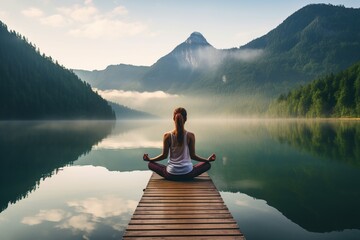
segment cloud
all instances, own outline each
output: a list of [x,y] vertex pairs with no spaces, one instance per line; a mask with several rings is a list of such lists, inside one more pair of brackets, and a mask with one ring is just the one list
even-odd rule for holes
[[93,89],[96,91],[101,95],[110,98],[131,98],[145,100],[153,99],[155,98],[159,99],[173,98],[179,96],[177,95],[173,95],[166,93],[162,91],[148,92],[126,91],[122,90],[114,90],[116,89],[109,90],[105,90]]
[[79,215],[73,216],[68,219],[63,223],[58,225],[59,228],[64,229],[70,229],[82,231],[89,233],[96,229],[96,223],[93,222],[91,218],[91,216],[85,214],[81,214]]
[[87,3],[89,4],[85,4],[85,6],[78,5],[74,5],[70,7],[66,8],[65,7],[59,8],[58,7],[58,12],[62,14],[67,17],[68,17],[76,22],[80,22],[87,23],[93,20],[99,14],[97,8],[92,5],[89,5],[92,3]]
[[104,140],[96,146],[94,148],[95,150],[102,149],[113,149],[111,150],[118,149],[130,149],[149,148],[156,148],[161,149],[162,147],[162,142],[160,141],[123,141],[123,139],[118,139],[112,138],[114,139],[106,139]]
[[128,15],[128,10],[123,6],[119,5],[112,10],[106,12],[102,11],[95,6],[91,0],[86,0],[81,4],[76,4],[69,6],[56,8],[53,14],[46,14],[40,9],[32,7],[22,11],[22,14],[28,17],[38,18],[39,22],[44,25],[54,27],[67,27],[68,29],[67,33],[72,36],[96,39],[102,38],[111,39],[137,35],[148,31],[147,25],[139,21],[123,19],[123,16]]
[[48,16],[40,19],[40,22],[44,25],[50,26],[53,27],[60,27],[65,26],[68,22],[62,15],[56,14],[54,15]]
[[21,13],[27,17],[37,18],[42,16],[44,15],[43,11],[39,9],[34,7],[30,7],[30,8],[23,10]]
[[59,222],[65,218],[66,216],[66,214],[63,210],[59,209],[51,209],[49,210],[40,210],[40,212],[34,216],[26,217],[23,218],[21,222],[24,224],[31,225],[36,225],[41,223],[45,221],[55,222]]
[[246,62],[250,62],[254,61],[258,59],[264,54],[264,50],[262,49],[240,49],[230,53],[230,57],[234,59]]
[[255,61],[263,55],[264,51],[261,49],[236,49],[225,51],[227,50],[220,51],[212,47],[205,47],[194,50],[190,50],[185,52],[181,52],[180,54],[176,56],[178,60],[179,65],[183,68],[191,68],[195,69],[202,68],[216,68],[220,66],[224,61],[229,60],[233,60],[245,62],[250,62]]
[[255,200],[248,198],[250,197],[241,197],[241,199],[239,199],[235,200],[235,205],[240,206],[238,207],[243,207],[254,210],[262,212],[270,212],[270,210],[267,206],[266,201],[262,200],[258,200],[254,201]]
[[148,92],[127,91],[119,90],[99,90],[93,89],[105,99],[134,109],[147,112],[156,115],[162,115],[171,112],[177,106],[183,106],[183,97],[176,95],[169,94],[162,91]]
[[31,226],[43,223],[47,221],[56,223],[55,227],[62,229],[70,229],[74,231],[80,231],[85,233],[85,237],[96,229],[99,223],[108,225],[109,226],[116,230],[123,230],[126,225],[121,223],[121,219],[123,219],[125,214],[127,218],[133,213],[138,203],[137,201],[131,200],[126,200],[119,197],[109,195],[98,198],[90,198],[67,202],[68,207],[67,211],[59,209],[40,210],[36,215],[32,216],[24,217],[21,222]]
[[146,30],[146,26],[140,22],[126,22],[119,20],[100,18],[88,23],[82,25],[69,31],[69,34],[75,36],[79,37],[98,38],[104,37],[109,38],[117,38],[127,36],[134,36]]
[[164,91],[146,92],[128,91],[118,90],[112,89],[114,90],[102,90],[94,89],[94,91],[96,91],[104,98],[110,101],[134,108],[142,107],[146,105],[147,106],[150,104],[158,103],[159,101],[168,100],[173,100],[179,97],[178,95],[174,95],[163,92]]
[[110,196],[106,196],[100,199],[98,198],[89,198],[84,200],[76,201],[72,201],[67,203],[69,207],[75,208],[75,211],[79,213],[88,214],[92,215],[93,218],[108,218],[121,215],[125,213],[132,213],[135,209],[137,205],[137,202],[132,200],[125,200],[121,198]]
[[131,215],[137,206],[138,202],[131,200],[125,200],[121,198],[112,196],[105,196],[101,198],[88,198],[83,200],[71,201],[66,204],[74,210],[73,215],[69,217],[62,222],[57,225],[58,228],[65,229],[70,229],[74,231],[81,231],[85,233],[85,234],[89,234],[96,229],[98,223],[106,224],[116,230],[123,230],[125,225],[120,223],[118,218],[113,217],[120,217],[124,215]]
[[119,6],[115,8],[111,13],[113,16],[120,15],[120,16],[125,15],[129,14],[128,13],[128,11],[125,7],[121,6]]

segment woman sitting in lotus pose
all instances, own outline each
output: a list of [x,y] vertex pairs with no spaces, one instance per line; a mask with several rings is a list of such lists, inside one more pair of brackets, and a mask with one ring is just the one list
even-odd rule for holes
[[[144,154],[143,159],[145,161],[149,161],[148,167],[152,170],[166,179],[171,180],[185,180],[193,178],[205,172],[211,168],[210,162],[215,161],[216,157],[214,153],[206,159],[195,154],[195,135],[192,133],[185,130],[184,125],[187,119],[187,111],[183,108],[178,108],[174,110],[173,119],[175,124],[175,128],[173,131],[165,133],[163,139],[163,147],[162,154],[151,159],[148,154]],[[155,162],[167,159],[170,150],[170,157],[167,166]],[[201,162],[193,166],[191,159]]]

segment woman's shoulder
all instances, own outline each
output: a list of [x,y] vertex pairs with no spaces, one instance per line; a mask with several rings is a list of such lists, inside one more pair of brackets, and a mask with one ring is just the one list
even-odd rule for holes
[[163,136],[165,137],[163,138],[170,138],[172,134],[171,130],[170,132],[165,132]]
[[195,137],[195,134],[191,132],[187,131],[186,133],[188,137],[193,138]]

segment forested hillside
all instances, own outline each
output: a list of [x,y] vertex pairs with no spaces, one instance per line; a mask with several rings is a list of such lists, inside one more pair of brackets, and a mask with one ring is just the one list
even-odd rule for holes
[[[320,76],[343,70],[360,60],[360,9],[356,9],[324,4],[311,4],[300,9],[291,15],[270,32],[238,48],[221,50],[214,47],[198,32],[192,33],[188,39],[178,45],[168,54],[162,57],[150,67],[137,70],[143,70],[143,77],[139,79],[139,75],[136,70],[133,77],[130,71],[124,69],[122,65],[112,66],[101,72],[101,77],[98,71],[90,72],[86,75],[78,75],[92,84],[93,80],[98,77],[101,82],[106,83],[106,87],[127,90],[148,91],[161,90],[172,93],[197,94],[204,94],[205,96],[209,93],[247,97],[256,95],[260,98],[265,98],[265,106],[270,98],[274,98],[280,94],[307,83]],[[108,76],[115,72],[116,68],[118,78]],[[133,79],[130,86],[128,79]]]
[[0,22],[0,120],[37,119],[114,119],[115,115],[112,109],[106,101],[91,89],[90,85],[82,81],[73,73],[43,54],[41,55],[39,51],[35,46],[28,42],[26,38],[13,31],[9,32],[6,25]]
[[274,102],[270,105],[269,114],[273,116],[290,117],[360,117],[360,62],[336,75],[332,74],[316,80],[309,84],[291,91],[286,95],[282,95]]
[[[220,67],[210,81],[214,88],[218,85],[218,90],[228,92],[232,90],[245,94],[255,92],[272,97],[313,80],[314,79],[332,72],[335,73],[345,69],[360,60],[360,9],[355,9],[323,4],[312,4],[302,8],[287,18],[277,27],[265,35],[237,49],[229,50],[235,53],[248,50],[261,50],[262,54],[253,61],[229,60]],[[222,75],[227,77],[227,84],[220,84]],[[202,84],[209,80],[209,75],[203,75]]]

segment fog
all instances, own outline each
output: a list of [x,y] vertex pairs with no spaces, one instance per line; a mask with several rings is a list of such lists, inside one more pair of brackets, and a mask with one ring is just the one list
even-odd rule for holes
[[[205,118],[209,117],[213,118],[234,117],[251,117],[258,116],[258,113],[264,112],[265,107],[269,101],[258,95],[245,97],[238,94],[226,95],[208,94],[196,95],[170,94],[163,91],[144,92],[113,89],[104,90],[94,89],[99,94],[106,100],[120,104],[136,110],[144,111],[162,118],[166,118],[171,116],[174,109],[181,106],[187,109],[189,114],[195,118]],[[244,62],[251,62],[256,61],[264,56],[264,50],[260,49],[242,49],[218,50],[212,47],[205,47],[194,50],[182,51],[177,57],[180,68],[196,68],[205,71],[208,69],[216,70],[219,66],[227,60],[234,60]],[[226,75],[222,75],[219,79],[224,85],[231,81]]]
[[[226,96],[222,95],[195,95],[179,95],[169,94],[162,91],[148,92],[127,91],[119,90],[97,90],[98,93],[104,98],[108,100],[128,107],[134,109],[150,113],[162,118],[172,117],[173,110],[178,107],[183,107],[187,109],[189,115],[193,118],[215,118],[232,117],[236,118],[241,117],[253,117],[258,116],[258,113],[262,111],[267,101],[259,96],[246,97],[237,95],[230,95]],[[226,76],[223,76],[221,80],[225,83],[227,81]]]
[[218,50],[212,47],[204,47],[193,51],[186,51],[182,52],[177,56],[178,62],[180,67],[185,68],[191,68],[195,69],[202,68],[204,69],[209,68],[213,69],[218,67],[224,62],[228,60],[234,60],[244,62],[252,62],[257,60],[264,55],[264,50],[260,49],[242,49],[222,50]]

